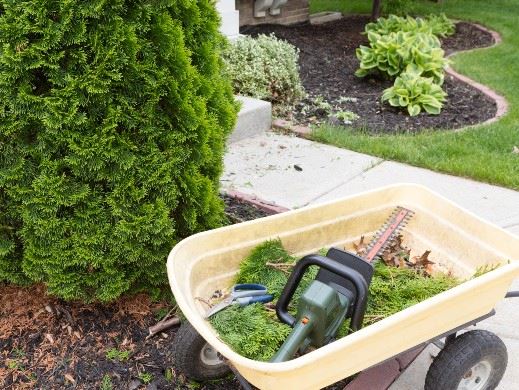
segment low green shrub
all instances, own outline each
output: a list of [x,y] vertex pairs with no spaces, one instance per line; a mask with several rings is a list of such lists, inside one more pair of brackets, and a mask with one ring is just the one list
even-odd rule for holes
[[410,116],[416,116],[423,110],[430,114],[439,114],[447,95],[440,86],[436,84],[432,78],[428,78],[421,76],[420,69],[408,65],[408,69],[397,77],[393,86],[385,90],[382,96],[382,101],[388,101],[391,106],[406,108]]
[[266,100],[278,105],[290,105],[297,101],[304,96],[304,90],[300,80],[298,64],[299,53],[297,48],[285,41],[279,39],[272,35],[260,35],[255,38],[248,36],[242,37],[230,43],[223,54],[226,70],[233,83],[234,92],[237,94]]

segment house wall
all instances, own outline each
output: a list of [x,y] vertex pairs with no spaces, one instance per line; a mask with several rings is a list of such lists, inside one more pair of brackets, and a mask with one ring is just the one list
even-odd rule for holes
[[216,8],[220,14],[221,18],[221,22],[220,31],[226,36],[231,39],[235,38],[239,36],[239,12],[235,9],[235,0],[218,0],[216,3]]
[[269,15],[268,10],[265,17],[258,18],[254,17],[254,0],[236,0],[236,8],[239,12],[239,24],[240,26],[270,23],[275,24],[292,24],[302,22],[309,20],[309,0],[289,0],[285,5],[281,7],[281,13],[275,16]]

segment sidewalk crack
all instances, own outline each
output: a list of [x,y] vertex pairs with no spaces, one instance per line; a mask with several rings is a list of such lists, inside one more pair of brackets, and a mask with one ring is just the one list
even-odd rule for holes
[[387,161],[388,160],[380,159],[380,157],[377,161],[373,161],[370,165],[365,168],[360,172],[345,181],[340,183],[318,195],[299,207],[303,207],[307,206],[312,203],[324,196],[330,193],[340,187],[348,183],[361,176],[367,172],[375,168],[383,163]]

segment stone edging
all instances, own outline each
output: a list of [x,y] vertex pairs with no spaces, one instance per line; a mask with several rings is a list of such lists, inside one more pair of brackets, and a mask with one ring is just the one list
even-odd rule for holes
[[[506,99],[495,91],[488,87],[469,78],[457,72],[449,66],[444,71],[449,75],[469,85],[483,93],[495,101],[497,109],[495,115],[483,122],[462,127],[451,131],[459,132],[478,126],[496,122],[508,112],[509,105]],[[282,119],[275,119],[272,124],[273,129],[282,131],[292,133],[299,137],[309,139],[312,131],[310,127],[298,125],[294,125],[290,122]],[[479,24],[471,22],[465,22],[471,24],[477,28],[490,34],[495,42],[492,45],[484,47],[453,52],[446,57],[448,58],[459,53],[469,52],[481,49],[490,48],[499,45],[502,41],[501,35],[497,32],[489,29]]]
[[270,214],[276,214],[285,212],[291,210],[283,206],[278,205],[273,202],[271,202],[261,199],[255,195],[251,195],[237,191],[225,191],[225,194],[234,199],[252,204],[254,206]]
[[289,121],[284,120],[279,118],[272,121],[272,128],[280,131],[294,134],[299,137],[303,138],[310,139],[310,135],[312,131],[311,127],[299,125],[294,125]]
[[[457,72],[449,66],[444,71],[451,76],[469,85],[483,93],[495,101],[497,109],[495,115],[483,122],[476,124],[463,127],[453,131],[461,131],[481,125],[484,125],[496,122],[508,112],[509,104],[505,98],[492,89],[465,76]],[[501,35],[497,32],[489,29],[479,24],[471,22],[467,22],[479,29],[490,34],[495,42],[492,45],[484,47],[453,52],[446,57],[449,58],[457,54],[469,52],[481,49],[490,48],[499,45],[502,41]]]

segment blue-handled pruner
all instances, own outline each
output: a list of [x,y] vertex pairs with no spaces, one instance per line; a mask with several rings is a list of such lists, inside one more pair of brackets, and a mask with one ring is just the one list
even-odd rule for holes
[[238,284],[233,286],[230,296],[208,310],[205,317],[207,318],[224,309],[233,304],[238,304],[241,306],[245,306],[256,302],[266,303],[273,300],[273,296],[267,293],[267,289],[264,285],[258,284]]

